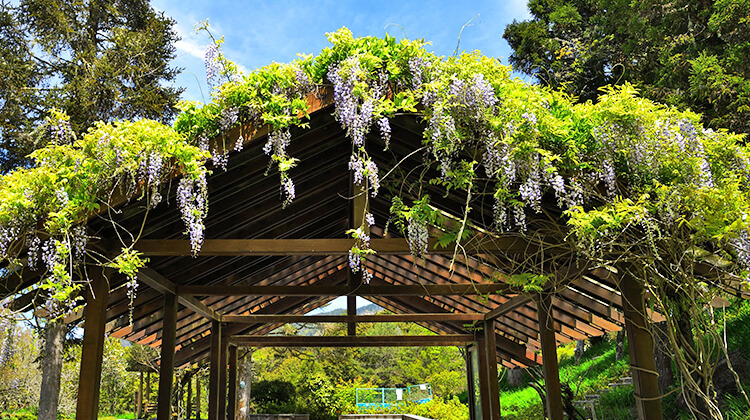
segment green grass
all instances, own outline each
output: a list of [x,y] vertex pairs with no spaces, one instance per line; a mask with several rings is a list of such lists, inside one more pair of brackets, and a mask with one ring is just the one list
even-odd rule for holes
[[[578,365],[575,364],[573,358],[567,356],[573,354],[565,347],[558,353],[564,355],[560,363],[560,379],[562,383],[567,383],[575,395],[574,399],[581,399],[588,394],[598,393],[601,389],[608,388],[609,384],[628,374],[629,369],[627,356],[618,361],[615,360],[615,341],[605,341],[587,349]],[[516,419],[541,418],[543,411],[542,401],[538,393],[530,386],[514,387],[509,386],[503,379],[500,384],[501,390],[500,400],[504,419]],[[525,375],[523,383],[527,384],[531,379],[530,375]],[[632,399],[632,387],[620,387],[630,389],[630,394]],[[623,353],[627,355],[627,346]],[[624,391],[618,390],[618,394]]]

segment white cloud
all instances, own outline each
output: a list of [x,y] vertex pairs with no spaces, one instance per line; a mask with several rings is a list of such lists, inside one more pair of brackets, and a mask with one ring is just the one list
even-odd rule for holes
[[199,59],[204,59],[205,46],[199,44],[191,40],[182,39],[176,42],[175,46],[178,51],[181,51]]

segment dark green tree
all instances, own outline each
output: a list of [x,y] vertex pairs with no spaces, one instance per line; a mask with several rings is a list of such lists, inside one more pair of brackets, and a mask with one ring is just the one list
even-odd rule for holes
[[69,115],[71,127],[75,133],[82,133],[99,120],[150,118],[162,121],[171,121],[182,89],[165,85],[175,77],[179,70],[168,65],[175,55],[174,43],[177,39],[173,20],[154,10],[147,0],[104,1],[100,0],[25,0],[14,2],[0,0],[0,166],[3,171],[23,163],[27,153],[41,146],[30,133],[41,122],[50,108],[57,108]]
[[[26,155],[35,149],[46,145],[44,140],[54,136],[40,136],[37,129],[51,109],[59,109],[70,117],[70,127],[73,133],[83,133],[97,121],[146,118],[167,122],[173,118],[182,89],[165,85],[176,77],[178,69],[168,66],[175,55],[174,43],[177,39],[173,20],[154,10],[147,0],[22,0],[13,2],[0,0],[0,173],[27,162]],[[54,321],[48,321],[43,362],[43,388],[40,396],[39,419],[56,419],[62,362],[63,328]]]
[[533,76],[542,84],[561,89],[584,100],[596,100],[601,86],[629,82],[637,86],[643,95],[657,101],[689,108],[704,115],[705,123],[714,128],[725,128],[738,132],[750,132],[750,66],[746,65],[750,52],[750,0],[678,0],[674,1],[648,0],[636,2],[621,0],[530,0],[528,5],[533,17],[529,21],[514,22],[506,27],[504,37],[513,49],[509,62],[518,70]]

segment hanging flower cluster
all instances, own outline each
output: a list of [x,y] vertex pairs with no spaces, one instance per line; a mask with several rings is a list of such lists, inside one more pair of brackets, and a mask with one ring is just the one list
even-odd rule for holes
[[[74,308],[74,297],[81,286],[80,279],[85,279],[80,266],[87,261],[110,264],[120,270],[138,259],[137,254],[128,253],[128,259],[121,256],[108,263],[99,255],[89,255],[87,246],[88,240],[85,223],[90,216],[104,207],[113,195],[120,193],[125,197],[142,197],[150,208],[158,205],[161,200],[160,190],[164,181],[176,173],[182,173],[185,179],[205,179],[206,171],[204,164],[207,155],[187,143],[172,129],[154,121],[143,120],[136,122],[98,123],[94,128],[70,144],[59,144],[56,138],[49,141],[49,146],[35,151],[32,156],[36,163],[33,167],[16,169],[0,178],[0,254],[2,258],[35,271],[41,271],[44,280],[42,287],[50,293],[45,307],[51,314],[62,315]],[[206,216],[205,192],[202,197],[193,196],[179,204],[187,208],[199,207],[203,211],[195,215],[196,220]],[[67,118],[56,112],[45,123],[50,127],[59,127]],[[52,136],[59,136],[59,129],[40,129]],[[195,250],[199,249],[201,237],[191,236]]]
[[[0,253],[7,258],[19,257],[21,249],[28,249],[28,264],[46,269],[59,285],[71,273],[67,257],[85,249],[85,234],[71,234],[116,186],[130,196],[141,194],[152,208],[161,202],[160,187],[165,178],[177,172],[184,174],[178,186],[178,202],[194,252],[201,246],[207,208],[205,159],[209,152],[214,167],[227,168],[229,150],[242,151],[245,135],[243,127],[269,125],[264,151],[280,175],[280,196],[286,206],[298,196],[291,174],[299,161],[288,153],[294,127],[306,127],[309,94],[316,95],[329,86],[333,89],[334,114],[353,145],[348,165],[355,183],[375,198],[390,181],[400,186],[393,196],[392,219],[409,241],[413,255],[424,256],[430,232],[439,232],[456,242],[467,233],[468,212],[478,198],[491,200],[493,210],[480,227],[492,232],[514,231],[528,234],[535,219],[546,213],[559,214],[582,248],[576,251],[599,256],[623,229],[641,229],[647,238],[657,238],[664,228],[682,223],[695,231],[694,243],[709,246],[748,272],[750,267],[742,263],[750,252],[747,242],[750,181],[749,155],[738,135],[702,129],[698,116],[658,105],[641,98],[630,85],[610,89],[597,104],[576,104],[562,94],[512,79],[509,68],[475,52],[445,59],[426,52],[423,41],[355,37],[345,28],[327,35],[332,45],[316,56],[305,56],[290,64],[275,63],[244,75],[221,52],[221,39],[206,49],[207,78],[214,85],[211,104],[183,103],[173,129],[150,122],[99,125],[83,139],[72,141],[64,118],[52,118],[46,130],[50,146],[36,153],[37,168],[19,170],[4,177],[0,186]],[[391,148],[393,132],[392,119],[399,114],[417,114],[424,122],[424,170],[420,176],[384,180],[380,169],[392,163],[372,152],[372,147]],[[444,223],[429,205],[429,192],[437,189],[466,195],[463,222]],[[364,225],[349,232],[357,240],[351,256],[352,269],[362,269],[363,257],[372,252]],[[226,141],[239,124],[239,135],[233,146]],[[35,227],[41,219],[48,236],[40,236]]]

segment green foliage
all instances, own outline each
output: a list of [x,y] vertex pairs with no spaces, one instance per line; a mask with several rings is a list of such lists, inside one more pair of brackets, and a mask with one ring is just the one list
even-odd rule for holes
[[261,404],[277,404],[281,402],[292,400],[296,393],[294,385],[292,383],[280,380],[265,380],[252,384],[253,393],[253,397],[255,401]]
[[[73,274],[82,256],[81,242],[85,248],[86,236],[79,226],[94,212],[102,210],[118,190],[126,196],[147,197],[150,205],[155,206],[161,200],[158,188],[164,179],[177,172],[192,180],[204,177],[207,171],[203,163],[208,154],[187,143],[172,129],[150,119],[136,122],[99,123],[70,145],[50,145],[31,154],[36,163],[34,167],[16,170],[0,178],[0,224],[8,232],[23,238],[20,244],[13,242],[16,238],[6,237],[0,241],[0,252],[5,259],[14,260],[22,249],[17,245],[25,245],[39,250],[42,246],[38,236],[51,235],[46,246],[55,246],[54,259],[46,265],[48,273],[44,287],[50,289],[53,300],[63,302],[79,289],[81,283],[74,283]],[[145,263],[131,248],[132,243],[124,244],[123,253],[108,264],[132,278]],[[40,255],[30,257],[29,266],[41,266]],[[149,164],[156,167],[148,173],[144,170]],[[59,120],[50,119],[48,125],[58,124]]]
[[32,412],[27,409],[23,409],[25,410],[21,410],[13,412],[0,412],[0,419],[5,420],[37,420],[37,414]]
[[544,85],[561,89],[584,100],[596,100],[601,94],[598,89],[607,85],[629,82],[638,85],[646,97],[703,113],[706,125],[746,133],[750,131],[748,120],[750,113],[750,74],[744,60],[750,50],[750,29],[747,17],[750,10],[750,2],[733,0],[702,2],[687,0],[666,3],[656,0],[643,1],[636,4],[627,1],[611,0],[586,1],[530,0],[528,4],[532,15],[530,20],[509,24],[503,36],[514,50],[509,59],[516,69],[533,76]]
[[634,389],[632,385],[615,387],[608,392],[602,394],[597,407],[597,417],[604,419],[624,419],[636,417],[635,406]]
[[433,419],[450,420],[466,420],[469,416],[469,411],[468,406],[464,405],[455,397],[451,399],[445,399],[437,397],[432,400],[422,404],[410,403],[401,403],[386,407],[361,408],[353,413],[372,414],[391,414],[396,413],[411,414]]
[[[727,342],[727,348],[730,353],[737,351],[741,352],[744,358],[750,360],[750,302],[743,299],[737,299],[733,304],[726,308],[726,327],[722,327],[721,335],[726,336]],[[716,315],[722,319],[723,311],[716,308]]]
[[149,118],[167,122],[175,115],[175,105],[183,89],[166,85],[176,77],[177,69],[168,65],[175,55],[174,42],[178,39],[173,27],[174,21],[152,9],[148,2],[115,2],[52,0],[24,0],[0,5],[0,92],[0,120],[4,121],[0,129],[0,172],[5,172],[18,165],[30,163],[24,157],[33,150],[47,144],[46,138],[40,142],[28,133],[44,121],[46,109],[57,108],[69,115],[73,133],[83,133],[97,121]]
[[[597,345],[588,347],[577,365],[572,357],[560,357],[560,379],[562,383],[567,383],[571,388],[577,400],[586,395],[600,392],[600,390],[609,388],[609,384],[628,374],[629,364],[626,358],[615,360],[615,341],[605,341]],[[541,418],[543,411],[542,402],[537,392],[529,386],[517,388],[510,387],[504,379],[500,381],[501,392],[500,399],[502,404],[503,416],[509,419],[516,419]],[[630,418],[630,415],[622,417],[603,417],[606,418]],[[613,401],[612,405],[618,408],[619,402]],[[529,376],[526,376],[526,384],[532,380]],[[541,377],[541,373],[537,372],[534,376]],[[629,393],[632,399],[632,386]],[[622,397],[627,398],[621,391]],[[562,353],[558,349],[558,356]]]
[[[287,395],[267,401],[257,401],[256,412],[262,411],[310,413],[312,418],[329,419],[343,413],[356,413],[356,388],[392,387],[429,382],[436,396],[446,399],[436,404],[435,412],[442,413],[456,407],[451,397],[466,389],[465,363],[459,349],[451,347],[426,347],[422,348],[362,348],[358,349],[314,348],[296,350],[284,349],[259,349],[253,353],[253,369],[259,384],[281,383],[295,390]],[[357,334],[365,336],[435,334],[413,323],[359,323]],[[318,334],[335,335],[346,335],[346,324],[319,325]],[[270,393],[253,384],[253,395]]]

